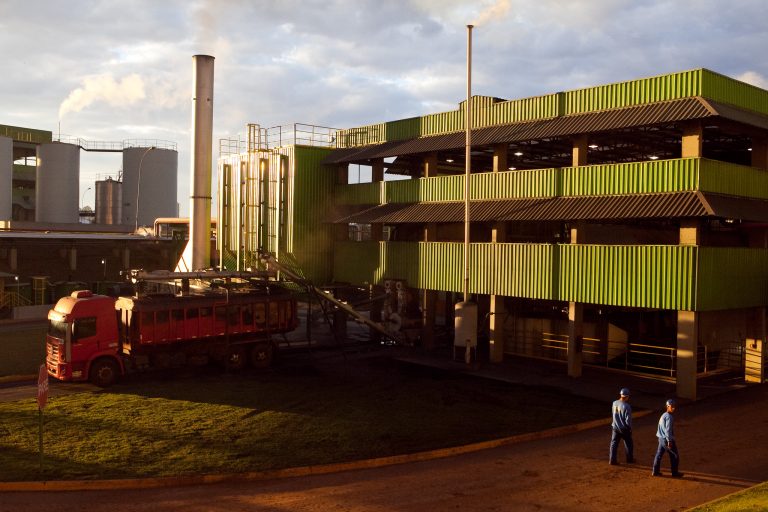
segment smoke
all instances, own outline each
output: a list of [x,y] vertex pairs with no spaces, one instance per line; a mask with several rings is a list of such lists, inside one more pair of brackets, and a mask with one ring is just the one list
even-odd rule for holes
[[510,0],[497,0],[497,1],[480,12],[480,13],[472,24],[477,27],[485,24],[491,21],[499,19],[506,15],[506,13],[510,10],[511,6]]
[[92,104],[101,101],[114,106],[123,106],[130,105],[146,97],[144,80],[138,74],[131,74],[118,81],[110,74],[102,74],[84,78],[80,87],[74,89],[62,103],[59,110],[59,119],[69,112],[78,112]]

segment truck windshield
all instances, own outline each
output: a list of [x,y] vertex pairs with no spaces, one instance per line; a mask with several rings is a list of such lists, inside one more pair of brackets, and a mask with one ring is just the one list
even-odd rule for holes
[[49,320],[48,331],[48,335],[62,340],[66,339],[66,334],[68,326],[68,323],[63,321]]

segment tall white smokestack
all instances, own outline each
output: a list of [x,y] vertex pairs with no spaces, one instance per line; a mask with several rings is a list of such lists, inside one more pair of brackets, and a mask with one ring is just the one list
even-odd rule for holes
[[194,55],[193,60],[193,71],[194,91],[192,115],[192,147],[191,170],[192,175],[190,213],[190,234],[187,249],[185,253],[186,265],[192,271],[210,268],[211,212],[212,142],[214,63],[214,57],[207,55]]

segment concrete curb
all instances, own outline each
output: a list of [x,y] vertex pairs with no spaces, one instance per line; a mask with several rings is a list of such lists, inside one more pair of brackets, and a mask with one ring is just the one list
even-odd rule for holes
[[718,504],[718,503],[739,495],[748,492],[758,486],[764,485],[767,482],[761,482],[741,490],[731,493],[701,504],[697,505],[689,510],[695,511]]
[[[151,478],[103,480],[45,481],[0,482],[0,492],[73,491],[162,488],[221,483],[249,481],[260,481],[335,473],[354,470],[378,468],[392,465],[439,459],[509,445],[561,436],[609,425],[608,419],[601,419],[503,438],[460,446],[407,454],[348,462],[234,474],[203,475]],[[635,419],[645,416],[653,411],[641,411],[634,414]]]

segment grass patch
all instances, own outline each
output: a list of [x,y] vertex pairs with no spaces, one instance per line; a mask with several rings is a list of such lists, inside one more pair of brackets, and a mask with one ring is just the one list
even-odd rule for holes
[[765,511],[768,507],[768,482],[767,482],[725,497],[715,502],[690,509],[690,512],[752,512]]
[[[158,377],[133,379],[102,392],[74,394],[51,399],[45,411],[45,442],[46,464],[43,479],[121,478],[253,471],[363,459],[459,445],[606,417],[605,404],[552,389],[520,386],[401,364],[385,359],[372,359],[339,369],[284,367],[268,373],[236,375],[197,375],[164,380]],[[37,441],[38,415],[34,399],[0,404],[0,481],[39,480]]]

